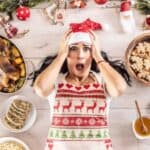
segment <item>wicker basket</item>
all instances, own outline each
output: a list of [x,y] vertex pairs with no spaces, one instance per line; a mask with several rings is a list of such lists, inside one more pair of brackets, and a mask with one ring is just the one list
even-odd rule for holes
[[132,40],[128,47],[126,51],[125,58],[125,63],[128,71],[130,75],[136,79],[138,81],[148,86],[150,86],[150,82],[138,77],[134,71],[131,67],[130,57],[132,52],[139,42],[143,42],[146,41],[150,43],[150,31],[149,33],[145,33],[136,37],[136,38]]

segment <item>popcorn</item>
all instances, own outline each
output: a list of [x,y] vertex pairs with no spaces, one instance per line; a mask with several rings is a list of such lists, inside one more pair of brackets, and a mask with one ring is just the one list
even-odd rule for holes
[[131,53],[131,55],[129,59],[131,64],[130,63],[131,68],[135,73],[138,78],[139,76],[139,78],[144,80],[150,82],[150,43],[146,41],[142,42],[138,43],[138,44],[133,50]]

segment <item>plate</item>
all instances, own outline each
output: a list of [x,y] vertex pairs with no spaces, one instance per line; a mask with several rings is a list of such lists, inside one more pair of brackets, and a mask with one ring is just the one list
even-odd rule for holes
[[[22,95],[17,95],[10,97],[4,104],[2,108],[0,116],[1,118],[1,122],[4,128],[10,131],[11,132],[13,132],[18,133],[23,132],[27,130],[32,127],[32,126],[34,123],[36,119],[37,113],[35,105],[24,96]],[[14,129],[8,126],[4,121],[5,114],[6,114],[9,109],[9,108],[11,104],[15,99],[19,99],[30,102],[32,105],[32,109],[29,113],[27,119],[23,128],[19,129]]]
[[[25,83],[27,75],[27,70],[25,62],[22,53],[21,55],[21,51],[17,48],[15,44],[8,39],[4,37],[0,36],[0,52],[1,64],[1,68],[3,68],[0,74],[2,75],[2,76],[0,80],[1,80],[0,88],[0,92],[3,93],[13,93],[21,89]],[[12,71],[8,68],[13,68],[13,70],[15,69],[17,73],[16,75],[12,75]],[[5,77],[3,74],[7,75]],[[3,73],[3,72],[7,72],[7,73]]]
[[1,138],[0,139],[0,143],[12,141],[12,142],[16,142],[22,145],[25,149],[26,150],[31,150],[26,143],[25,143],[21,140],[17,138],[11,137],[3,137]]

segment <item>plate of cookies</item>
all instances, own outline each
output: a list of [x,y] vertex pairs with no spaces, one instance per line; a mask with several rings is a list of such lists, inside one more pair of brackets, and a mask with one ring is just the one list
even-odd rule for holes
[[10,132],[14,132],[18,133],[23,132],[31,128],[34,123],[36,119],[37,114],[35,105],[24,96],[20,95],[16,95],[11,97],[4,103],[4,105],[1,111],[1,122],[5,129],[9,130]]
[[127,69],[131,76],[132,76],[138,81],[148,86],[150,86],[150,31],[149,33],[145,33],[138,36],[134,39],[132,40],[127,49],[126,54],[126,63]]
[[0,150],[30,150],[30,149],[26,143],[25,143],[21,140],[17,138],[11,137],[4,137],[0,138]]

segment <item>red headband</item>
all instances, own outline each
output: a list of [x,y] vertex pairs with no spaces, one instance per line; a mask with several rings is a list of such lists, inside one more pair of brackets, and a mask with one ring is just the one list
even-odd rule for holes
[[88,32],[90,30],[101,30],[102,29],[102,25],[99,23],[93,21],[89,19],[87,19],[81,23],[72,23],[70,24],[70,28],[72,32]]

